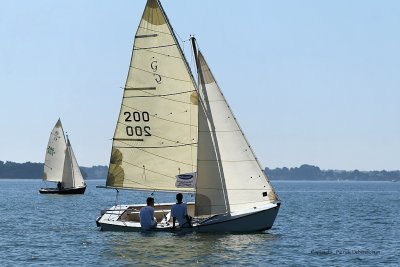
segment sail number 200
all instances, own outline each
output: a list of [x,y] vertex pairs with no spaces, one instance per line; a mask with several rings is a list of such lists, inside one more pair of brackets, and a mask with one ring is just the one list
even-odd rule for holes
[[[125,122],[133,122],[131,121],[139,122],[141,121],[148,122],[150,121],[150,117],[148,112],[144,111],[145,112],[124,112],[125,118]],[[145,127],[137,126],[134,127],[130,126],[126,126],[126,132],[128,136],[151,136],[150,130],[150,126],[143,126]]]

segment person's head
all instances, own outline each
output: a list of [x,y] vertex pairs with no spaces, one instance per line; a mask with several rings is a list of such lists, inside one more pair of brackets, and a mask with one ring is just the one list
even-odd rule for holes
[[154,198],[150,197],[148,197],[146,201],[147,202],[147,206],[154,206]]
[[182,202],[183,196],[181,193],[179,193],[176,195],[176,199],[178,202]]

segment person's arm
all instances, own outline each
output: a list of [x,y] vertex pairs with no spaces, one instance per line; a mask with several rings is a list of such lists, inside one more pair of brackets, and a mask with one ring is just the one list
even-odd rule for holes
[[153,228],[156,228],[157,226],[157,220],[154,215],[154,207],[151,211],[152,225]]
[[188,223],[190,227],[192,227],[191,218],[188,214],[187,210],[187,206],[185,203],[185,217],[187,221],[187,223]]
[[171,210],[171,217],[173,218],[173,222],[172,229],[175,229],[176,218],[175,205],[172,205]]
[[192,226],[190,217],[186,214],[185,216],[188,223],[191,228]]

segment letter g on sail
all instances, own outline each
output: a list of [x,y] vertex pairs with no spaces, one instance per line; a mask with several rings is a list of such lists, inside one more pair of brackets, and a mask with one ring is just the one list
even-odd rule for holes
[[158,69],[158,62],[153,56],[153,60],[150,65],[150,66],[154,73],[153,74],[154,77],[156,82],[159,84],[161,84],[161,77],[160,75],[156,73]]
[[158,67],[158,63],[157,60],[153,60],[150,65],[152,70],[154,71],[152,72],[156,72]]

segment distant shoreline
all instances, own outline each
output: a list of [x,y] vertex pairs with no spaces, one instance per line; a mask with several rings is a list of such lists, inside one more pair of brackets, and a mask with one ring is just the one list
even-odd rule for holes
[[[264,172],[271,181],[383,181],[400,182],[400,170],[390,171],[360,171],[356,170],[352,171],[336,170],[322,170],[316,166],[304,164],[299,167],[287,168],[286,167],[273,169],[265,168]],[[44,163],[31,163],[33,162],[18,163],[7,161],[6,162],[0,161],[0,179],[42,179]],[[108,170],[107,166],[101,165],[89,167],[80,167],[82,173],[85,179],[92,180],[105,180],[107,176]]]
[[[397,182],[400,184],[400,180],[371,180],[308,180],[288,179],[270,179],[270,181],[275,182],[327,182],[331,183],[340,182],[384,182],[388,183]],[[0,181],[4,181],[7,180],[12,181],[16,180],[23,181],[31,181],[35,180],[40,182],[43,180],[39,178],[12,178],[0,177]],[[97,181],[106,182],[106,178],[100,179],[102,178],[92,178],[88,177],[90,178],[85,178],[86,181]],[[49,183],[54,183],[52,182],[46,182]]]
[[266,168],[264,171],[271,181],[278,180],[284,180],[297,181],[301,180],[308,181],[393,181],[395,182],[400,181],[400,170],[392,171],[362,171],[356,170],[352,171],[336,170],[322,170],[316,166],[308,165],[304,164],[299,167],[291,168],[278,168],[272,169]]

